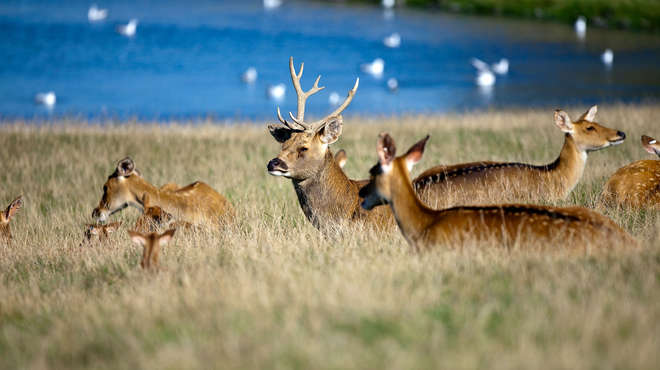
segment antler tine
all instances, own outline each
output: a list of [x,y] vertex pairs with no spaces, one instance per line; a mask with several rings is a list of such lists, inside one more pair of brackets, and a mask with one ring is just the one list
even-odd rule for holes
[[304,117],[306,101],[308,97],[325,88],[324,86],[318,87],[321,76],[318,76],[312,88],[306,92],[302,88],[300,82],[303,73],[304,63],[301,63],[300,70],[296,73],[293,61],[293,57],[290,57],[289,65],[292,82],[296,91],[298,99],[297,104],[297,114],[295,118],[291,112],[290,115],[294,121],[296,123],[301,126],[306,130],[308,130],[312,127],[304,123]]
[[[279,121],[283,124],[288,128],[292,130],[300,130],[300,129],[293,126],[287,121],[282,117],[279,106],[277,108],[277,114]],[[305,126],[301,125],[294,119],[294,123],[298,124],[298,125],[302,126],[303,130],[307,129]]]
[[359,77],[358,77],[352,89],[348,93],[346,98],[342,104],[334,111],[321,120],[308,124],[313,130],[318,130],[326,124],[329,119],[339,116],[348,106],[351,102],[358,88],[359,84]]

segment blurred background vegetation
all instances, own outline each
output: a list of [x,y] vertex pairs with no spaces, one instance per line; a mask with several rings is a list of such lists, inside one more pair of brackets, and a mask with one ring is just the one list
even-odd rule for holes
[[[432,8],[458,13],[515,17],[532,18],[572,23],[580,16],[585,16],[590,26],[606,28],[628,29],[655,32],[660,31],[660,1],[654,0],[520,0],[516,1],[504,0],[399,0],[397,5]],[[380,0],[365,0],[369,2],[380,2]]]

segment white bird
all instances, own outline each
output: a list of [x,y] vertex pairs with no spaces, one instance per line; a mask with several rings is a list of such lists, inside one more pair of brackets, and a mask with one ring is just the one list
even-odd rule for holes
[[383,39],[383,43],[386,47],[393,48],[397,48],[400,46],[401,42],[401,38],[400,34],[396,32],[388,36]]
[[614,56],[612,50],[608,48],[601,54],[601,59],[604,64],[608,67],[609,67],[612,65]]
[[136,33],[137,26],[138,24],[138,20],[136,19],[132,19],[127,23],[129,24],[122,25],[118,25],[117,28],[117,32],[122,35],[128,37],[133,37]]
[[496,73],[502,75],[507,74],[509,69],[509,63],[508,59],[504,58],[501,58],[499,62],[492,64],[491,69]]
[[587,27],[586,18],[583,16],[579,16],[575,22],[574,26],[576,34],[577,35],[579,39],[584,39],[586,35]]
[[52,108],[56,103],[56,96],[54,92],[52,91],[48,91],[50,92],[42,93],[37,93],[35,96],[35,103],[43,105],[49,108]]
[[383,74],[384,70],[384,66],[385,64],[384,60],[380,58],[376,58],[370,63],[368,63],[362,64],[361,68],[363,72],[367,73],[375,77],[376,78],[381,78]]
[[381,4],[383,8],[388,9],[389,9],[393,8],[395,4],[395,0],[382,0]]
[[267,87],[267,94],[269,98],[273,100],[280,101],[284,98],[286,90],[286,86],[282,83],[274,85],[271,85]]
[[89,22],[96,22],[101,21],[107,18],[108,10],[106,9],[102,9],[98,8],[96,4],[92,4],[88,10],[88,18]]
[[392,77],[387,80],[387,84],[388,88],[391,92],[394,92],[398,90],[398,85],[399,87],[398,81],[397,79]]
[[332,91],[329,96],[328,101],[330,105],[335,106],[339,104],[340,102],[340,95],[336,92]]
[[273,9],[277,8],[282,5],[282,0],[263,0],[263,5],[265,9]]
[[253,67],[249,67],[242,75],[241,77],[243,82],[250,84],[254,83],[257,79],[258,75],[257,69]]
[[491,70],[489,65],[482,61],[476,58],[472,58],[471,61],[472,65],[477,69],[477,77],[475,80],[476,84],[483,87],[492,86],[494,85],[496,80],[495,76]]

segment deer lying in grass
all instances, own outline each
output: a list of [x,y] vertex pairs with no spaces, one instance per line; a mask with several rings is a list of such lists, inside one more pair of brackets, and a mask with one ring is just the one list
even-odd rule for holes
[[[144,194],[142,202],[143,208],[143,212],[137,220],[133,230],[141,232],[155,232],[162,228],[184,228],[188,229],[192,227],[192,224],[184,221],[176,221],[173,216],[173,215],[165,211],[160,206],[152,205],[148,194]],[[179,188],[175,186],[174,189]]]
[[545,165],[535,165],[520,163],[490,162],[477,162],[434,167],[424,172],[413,181],[414,187],[424,202],[434,208],[440,208],[452,205],[468,205],[481,204],[484,198],[493,202],[539,200],[558,200],[565,199],[575,186],[583,174],[587,158],[587,153],[621,143],[626,138],[623,132],[611,129],[594,122],[598,107],[593,106],[576,121],[572,121],[566,112],[558,109],[554,115],[555,124],[565,133],[565,140],[558,158],[552,163]]
[[435,211],[423,204],[414,191],[410,178],[410,169],[421,159],[428,136],[414,145],[403,155],[395,158],[396,147],[393,139],[387,134],[380,134],[377,149],[379,161],[370,171],[371,176],[369,184],[359,191],[364,198],[362,205],[368,211],[379,205],[389,204],[402,234],[411,246],[417,251],[439,244],[449,247],[468,245],[473,242],[483,242],[506,246],[517,246],[524,248],[556,249],[561,248],[587,250],[591,247],[602,248],[635,245],[634,239],[607,217],[582,207],[571,207],[563,208],[517,204],[480,206],[464,206]]
[[325,88],[318,86],[320,75],[316,80],[312,88],[303,92],[300,82],[305,64],[301,64],[300,71],[296,73],[292,57],[289,61],[290,75],[298,97],[296,117],[290,112],[291,124],[282,117],[278,107],[277,114],[281,124],[268,126],[270,133],[281,145],[281,151],[278,156],[270,161],[266,167],[272,176],[281,176],[291,179],[301,207],[306,217],[317,228],[321,229],[333,223],[349,220],[362,220],[369,224],[381,227],[391,227],[393,223],[390,211],[384,208],[372,213],[366,212],[360,208],[359,188],[366,182],[351,180],[346,176],[330,151],[329,146],[337,141],[342,132],[343,120],[341,114],[351,102],[358,87],[359,79],[357,79],[344,102],[333,112],[321,120],[314,122],[305,122],[305,107],[307,98]]
[[88,245],[93,243],[93,239],[97,238],[96,240],[100,243],[104,243],[108,241],[111,234],[118,230],[122,224],[121,220],[120,222],[114,222],[106,224],[86,224],[86,229],[84,233],[82,242],[81,242],[80,246]]
[[0,243],[4,243],[7,244],[11,243],[12,239],[10,224],[11,221],[17,212],[22,208],[23,204],[23,199],[21,195],[11,202],[8,206],[5,211],[0,213]]
[[[635,208],[660,208],[660,160],[642,160],[634,162],[619,169],[612,175],[605,185],[600,197],[600,204],[608,206],[617,205]],[[653,138],[645,135],[641,137],[642,146],[647,152],[660,156],[660,144]]]
[[169,184],[160,189],[147,182],[136,169],[133,160],[127,157],[119,162],[116,169],[109,177],[103,187],[103,194],[99,204],[92,212],[92,217],[101,222],[105,222],[110,215],[122,210],[130,205],[140,209],[144,208],[143,202],[144,196],[148,195],[152,205],[161,207],[165,211],[173,215],[176,219],[195,224],[203,224],[222,225],[230,220],[233,214],[232,206],[224,197],[208,185],[199,181],[177,189],[175,184]]
[[159,267],[158,262],[160,249],[169,242],[177,229],[170,229],[161,234],[155,233],[145,233],[145,234],[135,231],[128,231],[132,241],[137,244],[143,246],[143,254],[140,265],[144,269],[158,269]]

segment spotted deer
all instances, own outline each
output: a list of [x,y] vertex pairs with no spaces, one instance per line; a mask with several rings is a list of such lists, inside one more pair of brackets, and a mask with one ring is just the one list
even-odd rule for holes
[[[164,227],[167,228],[171,227],[174,228],[184,228],[188,229],[192,227],[192,224],[184,221],[179,221],[175,220],[173,215],[163,210],[160,206],[152,205],[148,194],[144,194],[142,202],[143,206],[143,212],[137,220],[133,230],[141,232],[154,232]],[[173,189],[179,188],[175,186]]]
[[428,136],[414,145],[403,155],[395,158],[396,150],[394,140],[387,134],[380,134],[377,146],[378,162],[370,171],[370,183],[359,191],[364,199],[362,205],[367,211],[384,204],[389,204],[401,232],[410,245],[417,251],[436,245],[455,247],[484,242],[502,246],[525,248],[556,249],[575,249],[588,251],[592,248],[609,248],[636,244],[633,238],[607,217],[583,207],[570,207],[564,208],[515,204],[503,204],[483,206],[462,206],[440,210],[430,209],[416,196],[410,177],[410,170],[422,157]]
[[489,202],[543,200],[548,201],[565,199],[576,185],[584,173],[587,157],[586,153],[622,143],[626,133],[602,126],[594,121],[597,111],[597,106],[593,106],[576,121],[572,121],[568,114],[560,109],[553,114],[555,123],[565,136],[563,146],[557,159],[550,164],[542,165],[486,161],[434,167],[424,172],[413,180],[414,187],[424,201],[433,208],[442,208],[453,205],[468,205],[483,204],[484,199]]
[[[617,170],[610,178],[605,185],[600,197],[600,205],[611,206],[615,205],[636,208],[660,208],[660,160],[640,160],[627,165]],[[651,154],[660,156],[660,145],[654,138],[644,135],[641,138],[642,145],[645,150]]]
[[352,180],[347,177],[333,156],[329,146],[338,140],[342,132],[343,122],[342,113],[351,102],[358,88],[359,80],[358,78],[342,104],[326,117],[314,122],[305,122],[305,105],[308,98],[325,87],[318,87],[320,76],[318,76],[312,88],[306,92],[302,89],[300,81],[302,76],[304,64],[301,64],[299,72],[295,70],[292,56],[289,61],[290,74],[297,96],[297,115],[289,113],[292,123],[283,118],[278,107],[277,116],[281,124],[269,125],[268,130],[278,143],[282,143],[279,155],[268,162],[267,169],[270,174],[291,179],[300,205],[307,219],[317,228],[321,229],[336,222],[361,220],[368,224],[380,227],[391,227],[393,223],[389,210],[383,209],[372,213],[366,212],[360,208],[359,188],[366,182]]
[[169,184],[159,189],[144,179],[136,168],[132,159],[127,157],[118,162],[116,169],[108,178],[103,187],[103,194],[98,206],[92,211],[92,217],[99,222],[105,222],[109,216],[130,206],[143,210],[144,206],[143,202],[144,196],[148,195],[152,205],[160,207],[166,212],[172,214],[176,219],[195,224],[223,225],[233,217],[233,208],[227,199],[205,183],[198,181],[180,188],[173,184]]
[[159,267],[159,259],[160,249],[169,242],[177,229],[170,229],[161,234],[155,233],[142,233],[135,231],[128,231],[132,241],[137,244],[143,246],[143,253],[140,265],[143,269],[151,270],[153,269],[157,270]]
[[5,211],[0,213],[0,244],[9,244],[12,240],[12,236],[10,224],[11,221],[16,214],[23,206],[23,199],[21,195],[11,202],[8,206]]
[[108,241],[111,234],[118,230],[122,224],[121,220],[120,222],[115,222],[104,224],[86,224],[86,228],[80,246],[91,245],[94,241],[98,241],[100,243],[104,243]]

